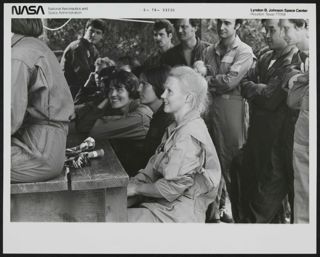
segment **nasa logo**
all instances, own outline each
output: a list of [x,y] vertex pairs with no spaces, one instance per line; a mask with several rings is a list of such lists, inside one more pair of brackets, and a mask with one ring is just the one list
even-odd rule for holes
[[45,14],[44,11],[43,6],[39,5],[39,6],[32,5],[28,6],[25,5],[21,6],[12,6],[12,14],[21,15],[26,13],[28,15],[33,15],[41,13],[44,15]]

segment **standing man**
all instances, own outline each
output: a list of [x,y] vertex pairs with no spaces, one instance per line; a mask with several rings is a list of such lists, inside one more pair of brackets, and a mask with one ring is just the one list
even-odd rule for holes
[[284,19],[279,21],[285,35],[285,39],[289,44],[296,45],[299,50],[295,57],[296,59],[294,63],[298,64],[296,67],[299,73],[290,79],[288,85],[288,96],[287,103],[290,108],[300,110],[298,119],[295,125],[293,149],[294,189],[294,216],[293,214],[294,223],[309,223],[309,73],[308,69],[309,65],[309,39],[307,21],[302,19]]
[[235,220],[239,222],[254,223],[281,223],[285,222],[285,215],[282,205],[289,191],[289,186],[288,171],[283,165],[283,139],[287,132],[285,124],[289,112],[286,102],[287,94],[282,88],[283,83],[287,81],[284,75],[288,67],[291,66],[292,59],[298,50],[294,45],[288,45],[281,34],[281,30],[278,24],[280,19],[268,19],[262,21],[266,31],[266,41],[270,50],[265,53],[259,58],[255,67],[250,71],[246,80],[242,82],[242,95],[247,98],[250,104],[250,125],[248,133],[248,138],[244,152],[243,165],[239,175],[241,178],[241,188],[239,194],[241,203],[238,209],[237,203],[232,210],[238,210],[233,212]]
[[[239,19],[217,19],[217,27],[220,39],[218,43],[207,48],[203,53],[202,58],[208,70],[207,75],[208,87],[211,94],[212,98],[207,119],[208,126],[219,157],[223,175],[226,185],[227,191],[230,192],[230,187],[231,181],[229,172],[230,162],[245,142],[246,133],[245,118],[245,102],[240,93],[240,82],[248,72],[252,64],[255,57],[250,46],[241,41],[237,33],[243,21]],[[227,196],[224,190],[222,197]],[[216,214],[216,209],[212,211]],[[225,189],[223,183],[221,186]]]
[[105,27],[104,21],[100,19],[90,19],[86,24],[85,30],[86,29],[85,33],[83,37],[75,41],[71,42],[65,50],[61,60],[61,65],[66,79],[70,88],[73,97],[74,99],[79,90],[83,87],[91,72],[95,72],[95,68],[94,64],[99,55],[96,45],[102,41]]
[[165,19],[160,19],[162,20],[156,20],[154,24],[153,31],[153,36],[155,43],[157,47],[157,50],[152,53],[146,60],[143,65],[144,69],[147,69],[161,65],[160,64],[161,56],[167,51],[173,47],[172,40],[174,29],[173,25],[169,21]]
[[202,53],[205,48],[209,46],[209,44],[200,40],[200,39],[196,37],[196,32],[200,25],[200,19],[177,19],[174,24],[177,35],[181,43],[174,47],[169,50],[162,56],[161,61],[164,64],[171,66],[171,67],[179,65],[185,65],[193,68],[193,65],[196,61],[201,60]]

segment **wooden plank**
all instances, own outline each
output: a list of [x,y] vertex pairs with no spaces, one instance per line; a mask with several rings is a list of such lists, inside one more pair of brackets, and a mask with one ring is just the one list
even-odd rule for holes
[[118,188],[107,188],[105,191],[105,221],[108,222],[126,222],[128,221],[127,210],[127,190],[126,186],[121,188],[117,187]]
[[[11,195],[11,222],[103,222],[106,220],[105,215],[105,190],[101,189],[100,190],[78,191],[70,191],[38,193],[22,194]],[[109,213],[108,221],[112,221],[113,217],[118,216]]]
[[63,170],[63,172],[57,177],[51,180],[45,181],[44,182],[26,183],[11,184],[11,194],[21,194],[37,192],[46,192],[63,191],[68,190],[68,183],[67,176],[65,172],[65,170]]
[[23,194],[19,194],[11,195],[11,222],[45,222],[74,221],[72,217],[66,213],[65,208],[67,199],[66,194],[69,191],[63,191],[59,192],[46,192]]
[[70,170],[71,183],[71,190],[86,190],[103,188],[118,187],[126,187],[128,183],[129,178],[113,150],[109,142],[107,141],[97,143],[95,149],[104,149],[104,156],[101,158],[91,160],[91,165],[80,169]]
[[68,195],[68,206],[65,206],[64,212],[76,222],[105,222],[104,211],[104,189],[99,190],[93,190],[71,191]]

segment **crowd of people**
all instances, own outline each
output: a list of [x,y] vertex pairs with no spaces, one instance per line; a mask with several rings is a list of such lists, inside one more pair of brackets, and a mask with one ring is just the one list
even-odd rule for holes
[[[238,19],[216,19],[217,29],[220,40],[215,44],[209,44],[196,36],[201,20],[195,19],[155,20],[153,30],[153,37],[157,49],[141,64],[136,58],[125,55],[116,60],[100,56],[96,46],[105,37],[105,21],[101,19],[91,19],[87,22],[84,36],[68,45],[59,63],[51,50],[38,38],[43,30],[41,19],[12,19],[11,167],[11,183],[35,182],[51,179],[62,172],[68,133],[76,133],[83,139],[90,136],[98,140],[109,140],[130,179],[127,190],[129,222],[286,223],[309,223],[309,217],[309,52],[307,19],[271,19],[261,20],[266,33],[266,41],[268,48],[255,55],[251,47],[242,41],[238,32],[244,20]],[[175,45],[171,42],[175,33],[180,43]]]

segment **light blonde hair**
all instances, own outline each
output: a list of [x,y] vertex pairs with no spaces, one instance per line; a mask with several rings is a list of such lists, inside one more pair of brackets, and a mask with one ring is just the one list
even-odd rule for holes
[[201,114],[205,112],[208,104],[208,85],[206,80],[198,73],[191,68],[187,66],[179,66],[171,69],[169,76],[173,77],[179,80],[181,84],[180,84],[183,91],[188,94],[192,95],[191,108],[197,110]]
[[100,67],[105,64],[107,68],[108,67],[115,66],[115,62],[109,58],[108,57],[104,57],[102,58],[100,57],[96,59],[95,64],[96,67]]

